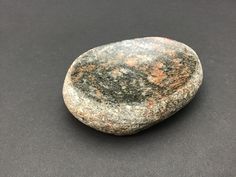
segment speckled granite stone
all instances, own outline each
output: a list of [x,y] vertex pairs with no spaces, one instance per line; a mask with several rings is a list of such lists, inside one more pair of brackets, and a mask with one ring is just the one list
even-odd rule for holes
[[65,79],[63,90],[63,95],[65,103],[71,113],[82,122],[87,125],[103,132],[118,135],[126,135],[133,134],[141,130],[149,127],[167,118],[184,106],[193,98],[202,82],[203,75],[201,64],[197,55],[191,48],[184,44],[170,39],[157,37],[145,37],[108,44],[91,49],[80,56],[75,60],[69,69]]

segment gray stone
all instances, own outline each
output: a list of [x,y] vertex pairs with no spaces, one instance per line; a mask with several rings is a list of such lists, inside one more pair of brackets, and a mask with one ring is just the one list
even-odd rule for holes
[[187,104],[193,97],[196,93],[202,82],[203,75],[200,61],[197,55],[191,48],[184,44],[170,39],[157,37],[145,37],[108,44],[94,48],[80,55],[73,63],[69,69],[66,76],[63,89],[63,95],[65,103],[70,112],[80,121],[89,126],[103,132],[118,135],[127,135],[132,134],[149,127],[167,118]]

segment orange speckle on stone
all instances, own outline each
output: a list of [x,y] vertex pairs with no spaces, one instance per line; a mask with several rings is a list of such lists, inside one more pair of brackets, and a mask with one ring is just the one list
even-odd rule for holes
[[156,64],[157,69],[158,68],[159,69],[163,67],[163,63],[159,62]]
[[180,63],[181,60],[178,58],[174,58],[173,61],[175,63]]
[[154,101],[151,99],[150,98],[147,102],[147,108],[149,109],[153,108],[154,104]]
[[148,80],[153,83],[158,84],[160,84],[162,80],[166,78],[166,74],[160,69],[163,67],[163,63],[159,62],[153,67],[153,68],[150,74],[150,76],[148,76]]
[[137,59],[133,58],[129,58],[127,59],[126,59],[125,63],[129,66],[131,67],[136,65],[137,63]]
[[181,60],[179,58],[175,58],[171,61],[173,61],[175,67],[178,68],[182,65],[180,62]]
[[112,76],[115,78],[122,75],[122,71],[121,73],[119,68],[115,68],[117,69],[112,70]]
[[79,68],[78,71],[80,72],[84,72],[88,71],[89,72],[93,71],[96,67],[95,65],[91,64],[84,66]]
[[79,81],[83,75],[83,73],[78,73],[72,76],[73,83],[74,81],[75,83]]
[[116,56],[116,58],[122,60],[124,58],[124,54],[122,53],[118,53]]
[[96,90],[96,96],[99,98],[101,98],[102,94],[99,90]]
[[181,86],[182,82],[180,80],[176,80],[175,82],[169,85],[169,87],[171,87],[172,89],[179,88],[177,87]]
[[172,50],[167,50],[165,51],[166,55],[170,56],[172,58],[176,58],[177,54],[176,56],[176,51]]

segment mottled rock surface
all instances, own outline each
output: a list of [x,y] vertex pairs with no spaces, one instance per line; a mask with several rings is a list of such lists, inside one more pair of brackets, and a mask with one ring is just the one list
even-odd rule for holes
[[63,93],[65,104],[73,115],[82,122],[87,125],[103,132],[118,135],[125,135],[132,134],[149,127],[165,119],[177,111],[189,102],[193,98],[202,82],[203,74],[201,64],[197,55],[191,48],[184,44],[170,39],[157,37],[145,37],[108,44],[91,49],[80,56],[75,60],[69,69],[64,82]]

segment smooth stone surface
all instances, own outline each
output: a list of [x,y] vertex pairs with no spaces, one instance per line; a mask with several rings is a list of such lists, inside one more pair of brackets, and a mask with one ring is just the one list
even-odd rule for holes
[[149,127],[167,118],[184,106],[193,98],[202,82],[203,75],[200,61],[197,55],[191,48],[184,44],[170,39],[158,37],[145,37],[108,44],[94,48],[84,53],[75,60],[69,69],[66,76],[63,89],[63,95],[65,103],[69,110],[78,120],[91,127],[106,133],[118,135],[126,135],[133,134],[141,130]]

